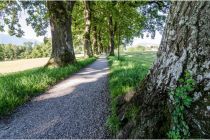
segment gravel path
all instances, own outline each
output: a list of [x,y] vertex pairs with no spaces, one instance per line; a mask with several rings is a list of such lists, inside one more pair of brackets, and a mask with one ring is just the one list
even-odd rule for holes
[[108,79],[107,80],[108,68],[107,61],[105,56],[101,56],[98,60],[84,69],[65,80],[61,82],[54,86],[44,94],[41,95],[35,98],[30,102],[18,108],[16,112],[8,119],[0,120],[0,138],[33,138],[37,139],[44,138],[79,138],[77,139],[86,138],[108,138],[109,135],[105,127],[106,120],[109,113],[108,108],[108,89],[107,85]]

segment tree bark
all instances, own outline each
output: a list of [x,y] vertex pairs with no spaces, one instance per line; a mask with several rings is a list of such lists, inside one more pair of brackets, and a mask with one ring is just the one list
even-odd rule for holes
[[120,45],[121,41],[120,36],[120,29],[118,27],[118,61],[120,58]]
[[98,33],[98,37],[99,45],[99,52],[102,53],[104,52],[104,48],[103,47],[101,35],[101,29]]
[[63,66],[69,64],[74,63],[76,59],[75,60],[75,55],[73,46],[72,33],[71,27],[72,21],[72,15],[71,15],[75,1],[68,1],[64,2],[54,1],[47,1],[47,7],[49,11],[50,15],[50,21],[52,40],[52,52],[51,57],[47,64],[47,66]]
[[149,74],[142,83],[129,104],[135,104],[140,107],[140,112],[138,114],[138,123],[136,124],[126,123],[118,136],[121,138],[161,138],[166,137],[166,134],[171,126],[171,116],[172,118],[171,109],[172,104],[171,99],[169,96],[169,91],[179,86],[178,80],[182,77],[187,70],[196,82],[195,90],[189,94],[193,100],[190,108],[186,108],[185,119],[190,129],[191,138],[210,138],[210,54],[210,2],[204,1],[183,1],[181,2],[174,2],[170,10],[161,43],[157,55],[157,59]]
[[114,33],[113,20],[111,15],[109,18],[109,30],[110,44],[110,54],[108,55],[113,56],[114,56],[114,43],[115,45],[114,40]]
[[98,26],[94,25],[93,30],[93,43],[94,53],[98,55],[99,54],[98,49],[98,44],[97,31],[97,27]]
[[91,14],[90,5],[90,1],[83,0],[85,1],[83,1],[85,6],[84,12],[85,18],[85,25],[84,40],[84,55],[89,57],[93,56],[92,51],[90,40],[90,35],[91,19]]

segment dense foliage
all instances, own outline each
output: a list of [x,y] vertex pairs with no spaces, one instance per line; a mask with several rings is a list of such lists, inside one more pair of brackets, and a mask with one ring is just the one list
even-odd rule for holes
[[[116,49],[118,45],[132,42],[133,38],[136,37],[143,36],[144,32],[147,32],[147,34],[151,34],[151,38],[155,36],[155,32],[158,31],[162,32],[167,11],[168,11],[170,3],[168,2],[157,2],[123,1],[92,1],[90,4],[90,9],[89,11],[91,15],[91,30],[90,34],[93,51],[96,50],[101,50],[105,51],[109,53],[111,50],[111,46],[114,45],[114,49]],[[77,2],[74,8],[73,15],[74,19],[73,23],[74,43],[78,43],[82,46],[83,39],[82,34],[85,28],[85,18],[82,13],[84,8],[85,8],[83,3]],[[94,43],[96,39],[97,43],[96,47],[95,49]],[[113,37],[113,40],[110,39]],[[113,41],[113,44],[110,43]]]

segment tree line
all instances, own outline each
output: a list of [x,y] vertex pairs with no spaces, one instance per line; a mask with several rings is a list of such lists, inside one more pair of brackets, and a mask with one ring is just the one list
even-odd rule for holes
[[3,31],[6,25],[9,29],[8,31],[10,35],[22,36],[24,33],[19,22],[18,15],[24,10],[29,15],[26,19],[27,24],[32,26],[37,35],[45,35],[47,26],[50,25],[51,29],[52,43],[52,50],[51,57],[47,65],[56,65],[61,66],[72,63],[76,61],[75,55],[74,46],[79,44],[83,46],[85,56],[89,57],[106,51],[110,55],[114,55],[114,49],[121,44],[131,42],[134,37],[143,36],[143,32],[147,32],[154,36],[156,30],[162,31],[165,18],[165,14],[169,6],[169,2],[155,1],[150,2],[144,1],[87,1],[82,1],[7,1],[2,1],[0,4],[1,16],[3,17],[0,23],[1,23],[0,30]]
[[12,60],[19,59],[37,58],[44,57],[50,57],[51,51],[51,43],[49,40],[49,42],[38,44],[34,44],[31,42],[26,42],[22,45],[4,44],[0,44],[0,61]]

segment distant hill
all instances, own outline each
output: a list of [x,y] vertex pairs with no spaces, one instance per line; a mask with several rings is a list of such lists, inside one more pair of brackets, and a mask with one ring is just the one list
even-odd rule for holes
[[10,44],[19,45],[23,45],[24,42],[29,42],[29,41],[34,43],[37,42],[35,43],[40,43],[40,42],[34,39],[19,38],[14,36],[12,36],[5,34],[0,34],[0,44]]

